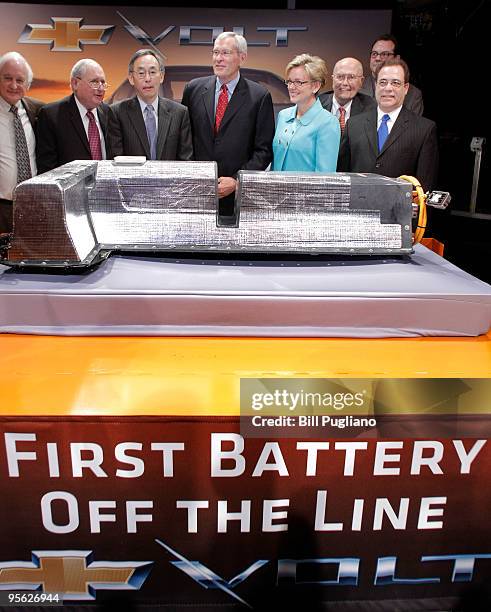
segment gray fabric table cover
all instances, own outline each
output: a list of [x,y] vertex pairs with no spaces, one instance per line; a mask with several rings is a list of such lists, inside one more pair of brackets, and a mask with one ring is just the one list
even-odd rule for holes
[[264,262],[183,260],[113,256],[90,273],[83,275],[63,275],[22,273],[0,266],[0,332],[20,334],[86,335],[213,336],[336,337],[368,338],[430,336],[474,336],[486,333],[491,325],[491,286],[471,276],[422,246],[417,245],[411,258],[339,260],[276,261]]

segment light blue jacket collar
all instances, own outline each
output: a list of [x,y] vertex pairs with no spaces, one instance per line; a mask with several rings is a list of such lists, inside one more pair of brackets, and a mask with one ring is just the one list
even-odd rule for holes
[[[318,98],[315,103],[310,107],[308,111],[298,118],[299,124],[306,125],[310,124],[323,108]],[[286,109],[286,122],[290,122],[296,119],[297,105],[293,106],[293,107]]]

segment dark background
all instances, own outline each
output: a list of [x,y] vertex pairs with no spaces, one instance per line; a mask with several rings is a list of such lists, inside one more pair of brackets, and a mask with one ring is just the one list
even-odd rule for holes
[[[211,0],[207,3],[180,0],[143,0],[143,6],[194,6],[204,9],[210,7],[256,9],[284,9],[294,7],[299,10],[350,9],[364,11],[372,9],[391,9],[393,13],[392,32],[399,39],[402,57],[408,62],[411,72],[411,81],[422,89],[426,116],[436,121],[439,132],[441,161],[438,188],[452,193],[451,211],[432,211],[431,228],[426,232],[445,243],[445,257],[485,281],[491,282],[491,213],[488,141],[483,152],[477,201],[476,215],[466,214],[469,210],[475,155],[469,148],[473,136],[488,136],[489,116],[489,96],[487,89],[489,63],[483,60],[490,55],[488,37],[491,0],[437,1],[433,0],[405,0],[386,2],[340,1],[292,0],[250,0],[235,5],[219,0]],[[135,0],[88,0],[81,2],[63,0],[52,4],[69,4],[136,5]],[[358,58],[368,64],[367,58]]]

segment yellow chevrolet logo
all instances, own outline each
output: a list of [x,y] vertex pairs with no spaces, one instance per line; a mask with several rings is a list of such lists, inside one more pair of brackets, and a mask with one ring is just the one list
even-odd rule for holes
[[51,24],[27,24],[18,40],[19,43],[42,44],[49,44],[52,51],[59,51],[78,52],[83,50],[83,44],[89,44],[104,45],[108,42],[116,26],[104,25],[93,25],[91,26],[83,25],[84,18],[64,18],[52,17]]
[[0,590],[20,589],[24,590],[36,590],[42,587],[42,592],[55,593],[63,593],[64,600],[94,600],[96,589],[115,590],[139,590],[149,573],[153,562],[95,562],[91,560],[92,555],[91,551],[32,551],[32,562],[19,562],[13,561],[0,563]]

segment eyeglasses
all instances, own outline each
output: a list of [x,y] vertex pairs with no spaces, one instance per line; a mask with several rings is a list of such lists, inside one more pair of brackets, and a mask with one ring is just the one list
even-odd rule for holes
[[335,74],[331,76],[335,81],[339,82],[343,82],[345,79],[349,82],[352,82],[358,79],[362,78],[362,75],[347,74]]
[[402,88],[401,87],[405,84],[399,80],[395,79],[390,80],[384,79],[382,79],[377,82],[378,87],[387,87],[389,84],[396,89]]
[[212,56],[215,58],[222,56],[225,57],[229,57],[237,51],[228,49],[218,50],[214,50],[216,49],[212,50]]
[[[87,81],[83,81],[85,82],[89,85],[89,87],[95,90],[101,88],[105,90],[109,89],[109,85],[106,81],[94,79],[95,80]],[[79,80],[82,81],[84,80],[80,77],[75,77]]]
[[153,69],[147,70],[149,71],[144,70],[132,71],[132,72],[136,77],[137,79],[141,80],[145,79],[147,75],[152,79],[158,76],[162,73],[162,70]]
[[393,52],[386,51],[378,52],[374,50],[370,52],[370,56],[371,58],[375,58],[379,57],[384,60],[390,57],[395,55],[395,53]]
[[287,87],[293,86],[298,88],[301,87],[310,82],[313,82],[310,80],[305,81],[297,80],[288,80],[290,79],[284,81],[284,82]]
[[0,78],[1,81],[7,84],[10,84],[15,83],[17,86],[24,87],[27,85],[27,80],[22,78],[14,78],[8,75],[2,75]]

